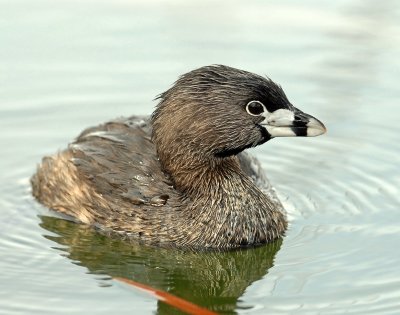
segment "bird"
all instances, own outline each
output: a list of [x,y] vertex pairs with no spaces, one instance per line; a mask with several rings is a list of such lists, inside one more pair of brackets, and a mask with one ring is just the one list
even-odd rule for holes
[[257,159],[248,154],[245,150],[265,143],[276,137],[317,136],[327,132],[324,124],[316,118],[303,112],[292,105],[281,87],[269,78],[246,71],[223,65],[211,65],[198,68],[180,76],[169,89],[157,97],[158,102],[152,116],[135,116],[118,118],[85,130],[65,149],[51,156],[44,157],[31,179],[32,194],[43,205],[78,223],[87,224],[104,234],[151,246],[224,250],[256,246],[272,242],[283,237],[288,225],[286,213]]

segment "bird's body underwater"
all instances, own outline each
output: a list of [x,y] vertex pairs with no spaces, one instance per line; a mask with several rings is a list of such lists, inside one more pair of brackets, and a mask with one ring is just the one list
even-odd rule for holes
[[224,249],[263,244],[283,236],[287,223],[283,208],[256,161],[243,151],[279,136],[315,136],[325,132],[325,128],[321,122],[293,107],[287,99],[282,89],[270,80],[248,72],[225,66],[207,66],[190,72],[180,77],[173,87],[161,95],[159,104],[151,117],[134,117],[118,119],[86,130],[65,150],[51,157],[45,157],[32,179],[33,194],[41,203],[54,210],[65,214],[77,221],[92,225],[106,233],[120,234],[124,238],[139,240],[151,245]]

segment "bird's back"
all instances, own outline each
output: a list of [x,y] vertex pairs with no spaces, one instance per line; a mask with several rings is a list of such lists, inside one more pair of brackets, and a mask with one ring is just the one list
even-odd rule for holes
[[33,194],[42,203],[52,209],[65,214],[81,222],[95,225],[106,231],[108,230],[134,237],[138,236],[144,239],[153,234],[153,230],[162,229],[163,221],[174,208],[180,204],[179,196],[173,188],[171,183],[161,169],[151,137],[151,128],[147,118],[131,117],[126,119],[120,119],[95,127],[86,129],[67,149],[51,157],[45,157],[32,179]]

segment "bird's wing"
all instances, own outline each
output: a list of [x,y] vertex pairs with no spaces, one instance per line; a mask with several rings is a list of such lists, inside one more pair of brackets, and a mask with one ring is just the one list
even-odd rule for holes
[[121,118],[96,127],[86,129],[74,142],[70,144],[68,150],[72,155],[71,161],[76,168],[79,178],[89,187],[93,188],[97,197],[86,201],[92,203],[89,207],[93,221],[103,229],[118,230],[135,233],[141,230],[148,231],[150,227],[156,229],[158,225],[162,225],[163,217],[167,217],[180,203],[179,193],[174,189],[171,182],[162,170],[157,156],[155,147],[151,140],[151,128],[148,118],[134,116],[129,118]]

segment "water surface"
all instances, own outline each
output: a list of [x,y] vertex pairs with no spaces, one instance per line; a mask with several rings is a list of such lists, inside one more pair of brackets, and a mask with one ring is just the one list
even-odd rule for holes
[[[250,2],[228,1],[98,1],[0,0],[0,144],[2,151],[0,162],[0,253],[0,314],[110,314],[176,314],[180,313],[141,292],[115,281],[111,277],[122,276],[156,287],[221,313],[260,314],[398,314],[400,307],[400,202],[399,135],[400,7],[397,1],[337,1],[330,3],[315,1],[256,1]],[[311,139],[275,139],[253,151],[259,158],[289,213],[290,227],[283,241],[255,249],[225,253],[192,253],[130,245],[119,240],[106,238],[85,227],[62,220],[34,201],[30,194],[29,179],[41,157],[61,149],[84,128],[118,116],[136,114],[150,114],[155,106],[154,97],[169,87],[179,75],[198,66],[220,63],[267,75],[282,85],[293,104],[321,119],[328,127],[328,135]]]

